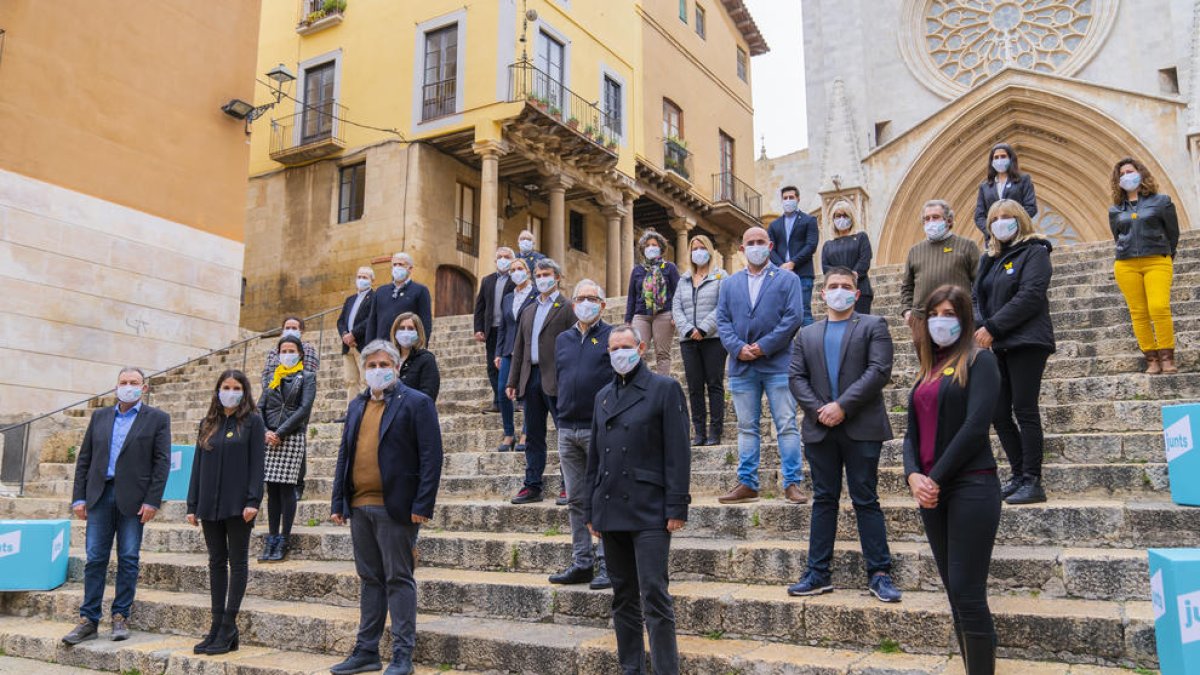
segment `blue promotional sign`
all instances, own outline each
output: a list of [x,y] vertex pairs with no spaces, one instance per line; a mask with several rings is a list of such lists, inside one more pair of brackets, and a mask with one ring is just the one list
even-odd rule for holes
[[195,449],[193,445],[172,445],[170,457],[170,472],[162,500],[186,501],[189,489]]
[[1160,669],[1163,675],[1200,675],[1200,549],[1152,549],[1148,550],[1152,607],[1155,619],[1155,632]]
[[1172,500],[1179,505],[1200,506],[1200,450],[1196,446],[1196,439],[1200,438],[1200,404],[1182,404],[1162,407],[1164,443]]
[[20,591],[51,590],[66,582],[70,542],[70,525],[68,519],[57,520],[18,520],[0,521],[0,591]]

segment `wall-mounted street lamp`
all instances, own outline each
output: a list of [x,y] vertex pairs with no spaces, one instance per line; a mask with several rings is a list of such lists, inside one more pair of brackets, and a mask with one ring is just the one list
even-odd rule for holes
[[265,74],[275,83],[272,89],[272,94],[276,100],[256,107],[252,104],[237,98],[231,100],[221,106],[221,110],[226,114],[236,119],[245,120],[246,134],[250,134],[250,124],[280,102],[285,95],[284,86],[297,78],[282,62]]

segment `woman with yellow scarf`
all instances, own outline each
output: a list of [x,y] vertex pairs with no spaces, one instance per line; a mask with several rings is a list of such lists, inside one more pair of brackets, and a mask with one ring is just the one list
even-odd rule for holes
[[280,339],[277,347],[280,361],[260,399],[259,407],[266,426],[266,452],[265,475],[269,532],[258,561],[280,561],[285,558],[289,547],[288,539],[295,519],[298,499],[296,488],[306,456],[307,425],[316,395],[316,377],[314,372],[305,372],[304,353],[301,341],[296,337],[289,335]]

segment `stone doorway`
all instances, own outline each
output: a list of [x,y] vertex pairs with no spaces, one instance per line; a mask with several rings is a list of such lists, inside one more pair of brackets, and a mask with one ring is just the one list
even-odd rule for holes
[[475,282],[473,277],[459,268],[447,265],[438,266],[436,273],[434,312],[435,317],[469,314],[473,311]]

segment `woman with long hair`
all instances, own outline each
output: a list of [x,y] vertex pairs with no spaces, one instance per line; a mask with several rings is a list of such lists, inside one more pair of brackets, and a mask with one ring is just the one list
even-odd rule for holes
[[1110,228],[1116,245],[1114,268],[1115,279],[1126,300],[1131,317],[1133,331],[1147,364],[1146,374],[1178,373],[1175,361],[1175,341],[1170,301],[1174,259],[1180,237],[1176,208],[1169,196],[1158,192],[1156,180],[1147,167],[1137,159],[1126,157],[1116,163],[1111,177],[1112,205],[1109,209]]
[[987,215],[994,204],[1004,198],[1019,203],[1031,218],[1036,217],[1038,210],[1036,193],[1032,179],[1029,174],[1021,172],[1017,154],[1011,145],[1004,143],[994,145],[988,155],[987,178],[979,184],[974,220],[977,227],[983,235],[986,243],[992,236],[988,228]]
[[723,434],[725,410],[724,385],[724,373],[727,354],[719,338],[716,316],[721,281],[729,275],[720,266],[720,258],[710,238],[705,235],[692,236],[689,246],[691,264],[677,286],[672,305],[672,316],[677,331],[688,390],[694,434],[692,446],[718,445]]
[[969,291],[947,284],[931,293],[913,324],[914,344],[920,363],[917,382],[910,395],[903,455],[906,480],[920,507],[920,514],[951,608],[955,630],[968,675],[989,675],[994,672],[996,633],[987,598],[987,580],[1001,509],[1000,487],[988,435],[1001,383],[994,353],[974,348],[974,321]]
[[277,347],[279,363],[261,396],[259,408],[266,427],[266,462],[265,477],[268,502],[268,536],[264,538],[263,550],[258,559],[262,562],[284,561],[290,547],[289,540],[296,515],[298,498],[297,487],[306,461],[307,427],[315,399],[317,382],[315,372],[306,367],[305,356],[299,339],[291,335],[280,338]]
[[218,377],[206,415],[200,423],[187,501],[187,521],[202,528],[209,555],[209,568],[212,620],[209,634],[193,648],[196,654],[221,654],[237,650],[239,641],[236,621],[248,580],[248,552],[252,528],[262,500],[264,478],[266,429],[262,418],[255,409],[249,381],[242,371],[226,370]]
[[391,330],[394,344],[400,352],[401,358],[399,378],[407,386],[422,392],[436,402],[440,389],[440,374],[434,354],[426,349],[426,332],[422,321],[416,313],[406,312],[397,316],[392,325]]
[[856,272],[859,297],[855,304],[855,311],[861,314],[870,314],[873,297],[869,276],[873,253],[869,237],[865,231],[855,231],[856,221],[854,208],[847,200],[841,199],[833,204],[830,209],[833,237],[825,242],[821,250],[821,266],[823,271],[841,266]]

